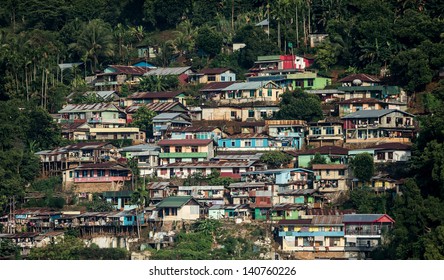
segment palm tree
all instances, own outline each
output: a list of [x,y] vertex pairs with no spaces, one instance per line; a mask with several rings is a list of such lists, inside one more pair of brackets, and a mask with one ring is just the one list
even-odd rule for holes
[[114,54],[114,50],[113,37],[112,30],[110,26],[102,20],[98,19],[94,19],[88,23],[83,31],[80,35],[76,43],[70,45],[70,47],[76,50],[83,56],[84,56],[91,61],[91,71],[94,72],[96,71],[99,64],[99,59],[104,58],[110,57]]

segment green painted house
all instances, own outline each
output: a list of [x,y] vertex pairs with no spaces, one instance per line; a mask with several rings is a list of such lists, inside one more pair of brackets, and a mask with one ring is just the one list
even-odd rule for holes
[[300,73],[288,74],[287,77],[287,82],[291,85],[293,89],[298,88],[302,88],[307,89],[307,88],[315,90],[318,89],[324,89],[326,86],[331,84],[331,78],[327,77],[320,76],[316,73],[312,72],[298,72]]
[[323,146],[318,148],[309,150],[302,151],[294,153],[297,158],[297,163],[298,167],[303,168],[307,168],[310,162],[315,156],[318,153],[326,159],[326,164],[348,164],[348,155],[349,149],[344,148],[337,146]]

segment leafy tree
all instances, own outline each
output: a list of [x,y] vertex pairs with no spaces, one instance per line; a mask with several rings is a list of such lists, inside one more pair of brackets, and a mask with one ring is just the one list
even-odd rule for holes
[[8,239],[1,239],[0,242],[0,259],[15,259],[19,258],[20,253],[20,249],[18,246]]
[[132,121],[132,125],[136,127],[139,127],[139,129],[146,132],[147,136],[152,137],[152,122],[153,118],[157,115],[154,111],[149,110],[148,108],[144,106],[140,106],[139,108],[133,116]]
[[265,163],[266,163],[269,168],[281,168],[281,167],[289,164],[292,160],[292,156],[286,153],[279,151],[267,151],[261,156],[260,160]]
[[321,154],[317,152],[314,156],[312,160],[311,159],[308,165],[309,168],[312,168],[313,164],[326,164],[327,162],[327,161],[326,157],[322,156]]
[[179,81],[177,76],[175,75],[162,76],[148,75],[150,76],[143,77],[140,81],[139,87],[139,91],[157,92],[175,90],[177,89],[179,85]]
[[356,155],[351,161],[351,166],[354,176],[363,182],[368,182],[373,177],[374,171],[374,166],[373,157],[368,153],[363,153]]
[[322,118],[323,116],[320,99],[317,96],[308,94],[299,89],[291,92],[286,92],[282,95],[282,99],[280,105],[280,109],[276,115],[276,119],[304,120],[308,122],[316,121]]
[[219,34],[213,29],[207,26],[206,26],[199,29],[196,40],[196,47],[200,50],[206,55],[213,57],[220,53],[221,51],[222,46],[223,42],[223,37]]

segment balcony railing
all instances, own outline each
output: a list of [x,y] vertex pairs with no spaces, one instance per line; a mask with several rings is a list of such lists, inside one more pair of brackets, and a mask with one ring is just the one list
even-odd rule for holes
[[110,123],[125,124],[126,122],[126,120],[124,119],[109,119],[98,117],[96,118],[92,118],[88,119],[88,123]]
[[127,181],[131,180],[131,177],[129,176],[103,176],[101,177],[88,177],[74,178],[74,182],[76,183],[80,183],[99,182],[108,182],[123,181]]

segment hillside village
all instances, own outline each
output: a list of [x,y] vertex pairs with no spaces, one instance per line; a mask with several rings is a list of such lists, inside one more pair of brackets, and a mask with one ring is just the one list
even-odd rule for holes
[[[77,143],[38,152],[41,163],[41,174],[46,177],[62,176],[62,192],[73,194],[80,200],[91,200],[94,195],[111,204],[115,210],[108,212],[57,211],[19,209],[4,218],[5,228],[17,240],[21,239],[22,224],[31,245],[40,232],[78,227],[86,234],[115,234],[116,228],[131,236],[137,236],[136,227],[170,222],[193,221],[200,219],[232,219],[238,222],[271,222],[276,241],[284,252],[320,252],[342,257],[370,251],[381,244],[384,231],[389,230],[395,222],[388,214],[357,213],[352,210],[340,210],[341,202],[353,188],[368,185],[374,193],[399,193],[404,179],[378,168],[369,179],[363,180],[355,176],[349,163],[358,155],[366,152],[376,166],[404,164],[411,158],[412,142],[418,130],[414,115],[407,112],[407,97],[400,87],[386,85],[377,77],[365,74],[351,74],[339,80],[340,86],[335,89],[327,87],[337,82],[307,69],[312,61],[296,55],[278,56],[259,57],[245,81],[238,81],[234,72],[227,68],[210,68],[195,72],[188,67],[174,68],[111,65],[90,79],[91,87],[97,90],[83,93],[96,98],[101,102],[85,104],[67,104],[52,118],[61,127],[62,136]],[[330,108],[318,121],[276,119],[283,93],[306,89],[308,94],[318,96],[322,106]],[[151,75],[158,77],[174,75],[184,84],[200,85],[199,96],[203,101],[199,106],[187,106],[188,97],[185,91],[135,92],[127,97],[119,96],[122,86],[129,84],[136,87],[141,78]],[[150,130],[144,131],[132,124],[142,107],[153,113]],[[263,156],[269,154],[276,157],[281,154],[288,159],[279,164],[264,162]],[[145,192],[147,201],[141,205],[134,202],[134,192]],[[217,177],[222,184],[208,184],[207,177]]]
[[[119,36],[119,56],[104,58],[105,54],[72,55],[56,61],[55,70],[41,69],[41,81],[36,81],[37,69],[25,64],[23,77],[4,65],[6,81],[0,88],[0,99],[6,106],[1,114],[0,177],[0,243],[16,246],[15,253],[22,258],[40,258],[37,252],[75,238],[92,248],[122,248],[131,253],[131,259],[224,258],[284,259],[439,258],[444,250],[416,249],[413,242],[438,244],[444,218],[440,216],[443,174],[442,153],[443,64],[441,58],[427,60],[433,70],[427,79],[420,65],[405,64],[397,56],[388,67],[382,53],[359,56],[359,67],[344,67],[347,53],[335,54],[337,61],[330,61],[325,52],[338,45],[337,39],[310,20],[310,4],[302,9],[303,23],[301,35],[295,28],[296,39],[291,37],[293,18],[281,18],[272,13],[285,13],[273,4],[270,24],[270,5],[260,5],[268,10],[268,17],[251,17],[238,29],[235,38],[234,6],[229,40],[221,30],[204,25],[193,31],[194,25],[185,17],[177,22],[176,30],[156,30],[152,41],[144,39],[143,26],[128,28],[136,38],[129,43]],[[180,242],[196,232],[205,238],[208,254],[180,253]],[[0,58],[9,61],[9,45],[4,43]],[[261,47],[251,51],[252,40],[257,37]],[[158,24],[174,28],[157,14]],[[443,36],[430,49],[440,51]],[[81,48],[79,41],[68,45],[74,50]],[[278,39],[278,46],[271,47],[270,37]],[[83,27],[89,31],[94,20]],[[66,29],[74,36],[76,28]],[[41,92],[32,93],[39,84]],[[29,106],[37,101],[39,109]]]

